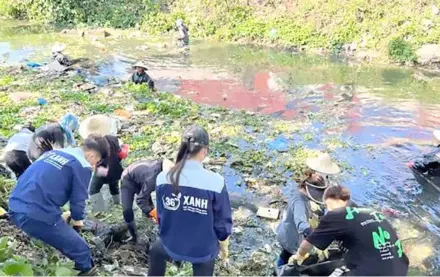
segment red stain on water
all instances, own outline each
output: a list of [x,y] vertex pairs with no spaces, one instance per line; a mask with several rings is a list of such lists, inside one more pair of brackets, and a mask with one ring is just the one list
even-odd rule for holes
[[253,85],[254,89],[250,91],[242,82],[234,80],[181,80],[180,88],[177,93],[197,102],[212,105],[219,105],[227,108],[242,109],[252,111],[257,111],[266,114],[281,113],[282,118],[290,119],[295,117],[299,114],[295,111],[285,109],[288,102],[286,95],[283,91],[277,90],[272,90],[269,88],[270,74],[266,72],[258,72],[254,77]]

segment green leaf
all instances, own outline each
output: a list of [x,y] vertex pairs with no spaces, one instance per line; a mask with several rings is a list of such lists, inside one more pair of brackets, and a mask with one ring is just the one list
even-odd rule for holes
[[8,237],[3,237],[1,238],[0,239],[0,249],[2,249],[7,248],[8,244]]
[[0,271],[0,276],[7,276],[6,273],[4,273],[1,269]]
[[3,272],[8,275],[12,275],[14,276],[18,275],[25,276],[33,276],[33,273],[32,266],[22,260],[18,261],[14,259],[9,259],[4,263],[3,268]]
[[72,271],[68,268],[64,267],[60,267],[56,269],[56,276],[72,276]]

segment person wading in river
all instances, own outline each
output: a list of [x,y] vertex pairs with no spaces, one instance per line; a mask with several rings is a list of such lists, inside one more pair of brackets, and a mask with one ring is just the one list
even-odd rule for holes
[[347,267],[339,268],[330,276],[339,276],[343,275],[352,276],[407,276],[409,262],[407,257],[403,250],[402,244],[392,226],[382,214],[370,209],[354,207],[349,207],[350,199],[350,192],[347,188],[340,186],[334,186],[326,189],[323,198],[328,211],[322,218],[317,228],[304,239],[295,255],[290,258],[289,263],[296,263],[301,265],[308,256],[313,247],[323,250],[327,248],[334,240],[341,241],[343,246],[347,249],[344,257]]
[[157,207],[159,226],[159,239],[151,246],[148,276],[164,276],[166,269],[166,261],[170,259],[177,261],[186,261],[193,264],[193,276],[213,276],[215,260],[220,250],[220,257],[227,262],[229,239],[232,229],[232,218],[228,192],[224,183],[224,179],[219,175],[203,168],[202,161],[208,156],[209,136],[205,129],[197,126],[191,126],[185,130],[177,156],[176,165],[168,171],[163,171],[158,175],[156,185]]
[[421,158],[418,159],[414,162],[408,164],[408,166],[412,169],[417,171],[421,173],[428,173],[429,175],[438,176],[440,177],[440,130],[435,130],[433,133],[434,138],[435,138],[438,145],[437,146],[435,150],[425,155]]
[[129,149],[128,144],[120,145],[117,135],[118,127],[115,119],[102,115],[94,115],[87,118],[80,124],[79,133],[82,138],[86,138],[92,134],[98,134],[104,137],[109,145],[109,154],[97,164],[89,189],[92,211],[97,212],[105,212],[106,208],[103,196],[101,190],[104,184],[108,184],[113,201],[114,204],[120,204],[119,187],[119,183],[123,170],[121,163],[123,159],[127,158]]
[[[25,171],[19,179],[9,199],[9,216],[12,222],[31,237],[39,239],[55,248],[75,262],[75,267],[83,275],[89,276],[94,274],[91,252],[87,243],[77,232],[81,229],[85,215],[86,201],[88,197],[87,189],[92,175],[92,170],[101,159],[105,159],[108,154],[108,143],[103,137],[94,135],[85,139],[84,143],[79,147],[53,150],[45,153]],[[62,217],[61,209],[68,201],[74,230],[66,223]]]
[[128,242],[137,243],[138,238],[133,208],[133,204],[135,196],[137,194],[136,201],[139,207],[145,215],[151,218],[157,223],[157,213],[151,195],[156,189],[156,179],[159,173],[164,170],[168,171],[174,165],[171,161],[164,159],[166,160],[140,160],[128,166],[122,174],[121,189],[121,199],[123,210],[123,217],[128,226],[131,237]]
[[132,82],[136,84],[140,84],[144,83],[147,84],[150,90],[154,90],[154,83],[150,76],[144,71],[148,70],[147,66],[142,62],[139,62],[132,66],[136,70],[133,74],[131,78]]
[[175,23],[176,28],[179,34],[178,39],[178,43],[177,43],[179,47],[183,47],[188,46],[189,42],[189,38],[188,29],[186,25],[185,26],[182,19],[177,19]]
[[304,180],[299,184],[298,188],[293,191],[288,201],[288,206],[285,212],[282,220],[277,229],[277,237],[279,242],[283,249],[278,258],[276,264],[278,268],[288,263],[289,259],[297,250],[301,241],[309,235],[313,229],[317,226],[319,217],[324,213],[322,208],[323,204],[322,197],[325,189],[329,186],[325,179],[321,174],[330,175],[338,174],[340,170],[336,163],[333,162],[328,154],[324,153],[317,158],[308,159],[306,162],[310,169],[306,171]]
[[52,58],[53,60],[58,62],[60,65],[65,66],[67,67],[72,65],[72,63],[69,58],[65,55],[63,53],[66,47],[64,44],[62,44],[56,43],[52,48]]

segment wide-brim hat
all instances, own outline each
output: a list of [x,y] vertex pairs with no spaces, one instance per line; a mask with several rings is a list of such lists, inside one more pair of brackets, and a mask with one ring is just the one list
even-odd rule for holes
[[136,63],[133,65],[133,68],[140,67],[140,68],[144,68],[145,70],[149,70],[148,69],[147,65],[143,62],[140,61]]
[[66,46],[65,44],[57,43],[53,45],[52,48],[52,52],[61,52],[65,50]]
[[440,130],[434,130],[433,133],[434,136],[437,141],[440,141]]
[[78,132],[83,139],[87,138],[90,134],[98,134],[102,136],[111,135],[117,135],[118,129],[118,122],[114,119],[104,115],[94,115],[87,118],[81,122]]
[[310,158],[306,160],[306,163],[308,167],[318,172],[331,175],[340,173],[340,169],[337,164],[333,162],[329,154],[327,153],[323,153],[318,156],[318,157],[314,158]]

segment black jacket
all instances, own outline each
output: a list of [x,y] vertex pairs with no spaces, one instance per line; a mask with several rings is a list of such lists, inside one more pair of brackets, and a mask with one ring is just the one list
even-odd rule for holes
[[109,145],[109,153],[108,157],[101,161],[98,166],[108,167],[108,175],[105,177],[97,177],[102,178],[104,183],[111,183],[120,180],[123,170],[123,168],[121,164],[121,160],[118,158],[118,154],[121,150],[117,136],[107,135],[105,138]]
[[138,84],[147,83],[148,87],[152,90],[154,89],[154,83],[152,79],[151,79],[149,75],[144,72],[140,74],[139,75],[136,71],[132,76],[132,81],[136,84]]
[[140,160],[128,166],[124,171],[122,175],[123,179],[129,182],[122,182],[122,186],[130,186],[130,190],[137,194],[136,200],[137,204],[147,216],[150,212],[150,211],[154,209],[154,205],[151,197],[151,193],[155,191],[156,187],[156,178],[158,174],[162,171],[162,160]]
[[422,173],[426,173],[433,175],[440,175],[440,144],[435,150],[425,155],[421,158],[415,161],[414,164],[413,168],[419,172]]

